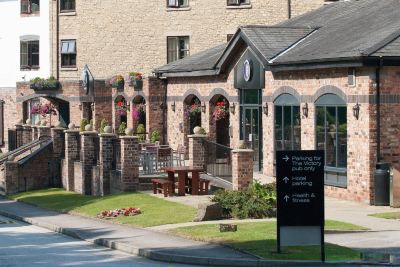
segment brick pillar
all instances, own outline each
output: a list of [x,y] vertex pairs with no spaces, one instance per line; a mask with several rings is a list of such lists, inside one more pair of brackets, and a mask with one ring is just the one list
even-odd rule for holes
[[207,135],[202,135],[197,134],[193,135],[188,135],[189,141],[189,166],[192,166],[196,168],[204,168],[205,166],[205,159],[206,153],[205,149],[204,142],[208,137]]
[[23,145],[23,128],[22,124],[17,124],[15,125],[16,131],[16,146],[17,148]]
[[53,142],[53,157],[56,158],[60,159],[64,154],[64,142],[65,144],[64,137],[64,130],[66,129],[59,127],[55,128],[51,128],[51,135]]
[[246,188],[253,180],[253,157],[254,151],[249,149],[238,149],[232,151],[232,178],[233,190],[241,190]]
[[64,175],[65,177],[62,178],[63,188],[64,188],[68,191],[74,191],[75,186],[74,185],[74,162],[78,160],[79,160],[79,152],[80,154],[78,140],[79,142],[79,131],[77,130],[66,130],[65,132],[64,130],[65,136],[65,166],[64,166],[66,171]]
[[38,131],[37,126],[33,125],[32,125],[31,129],[32,127],[32,140],[36,140],[38,137],[37,135]]
[[93,195],[98,195],[102,196],[110,194],[110,177],[112,168],[113,156],[113,141],[117,136],[114,134],[104,133],[106,134],[100,134],[100,162],[99,166],[100,170],[98,185],[96,188],[100,188],[98,193]]
[[50,126],[39,126],[38,129],[38,138],[42,137],[43,136],[51,136],[51,130]]
[[134,136],[120,136],[121,142],[121,191],[127,192],[128,191],[134,191],[138,190],[139,184],[139,154],[138,137]]
[[31,125],[24,124],[26,125],[23,125],[22,143],[24,145],[29,143],[32,142],[32,130]]
[[87,195],[91,195],[92,191],[91,186],[92,188],[92,171],[95,161],[94,146],[94,142],[93,138],[97,135],[97,132],[87,131],[81,133],[81,153],[82,151],[81,157],[82,171],[83,175],[81,181],[77,181],[75,178],[75,191],[82,194]]
[[11,161],[7,161],[4,165],[4,175],[5,179],[4,190],[6,195],[9,195],[14,194],[19,192],[18,173],[18,166],[19,166],[18,162]]

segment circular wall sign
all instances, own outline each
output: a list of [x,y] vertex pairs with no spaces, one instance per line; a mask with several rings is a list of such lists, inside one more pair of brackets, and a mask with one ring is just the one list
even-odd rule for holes
[[252,68],[251,63],[249,60],[245,60],[244,65],[244,71],[243,76],[244,74],[244,79],[247,83],[250,80],[252,72]]

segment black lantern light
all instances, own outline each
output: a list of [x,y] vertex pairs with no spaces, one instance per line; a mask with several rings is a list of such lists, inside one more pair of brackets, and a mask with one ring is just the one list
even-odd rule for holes
[[263,107],[263,113],[268,116],[268,104],[267,101]]
[[171,105],[171,109],[174,113],[175,112],[176,106],[175,100]]
[[358,102],[353,108],[353,113],[354,117],[358,120],[359,119],[360,111],[360,106],[361,106]]
[[308,117],[309,108],[308,107],[308,103],[305,103],[302,108],[303,114],[305,117]]
[[234,114],[235,112],[235,103],[232,103],[232,106],[231,104],[229,108],[231,113]]

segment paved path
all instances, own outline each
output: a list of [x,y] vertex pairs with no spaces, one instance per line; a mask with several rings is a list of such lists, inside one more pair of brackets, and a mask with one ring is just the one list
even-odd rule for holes
[[223,246],[213,245],[207,243],[194,241],[154,231],[138,228],[124,226],[67,214],[61,214],[45,210],[26,204],[3,199],[0,199],[0,215],[11,216],[15,215],[29,223],[33,223],[37,226],[43,227],[54,231],[58,231],[71,236],[84,240],[114,248],[138,255],[145,256],[153,255],[152,259],[157,258],[168,261],[179,256],[183,258],[187,257],[190,264],[190,257],[194,255],[203,258],[206,263],[211,258],[227,258],[233,260],[255,260],[257,258]]
[[130,266],[147,266],[152,267],[175,266],[184,266],[179,264],[174,265],[153,261],[140,257],[98,246],[63,235],[41,228],[16,221],[0,216],[0,267],[6,266],[11,267],[17,266],[20,267],[33,267],[38,266],[42,267],[67,266],[83,266],[87,267],[102,266],[111,266],[115,267]]

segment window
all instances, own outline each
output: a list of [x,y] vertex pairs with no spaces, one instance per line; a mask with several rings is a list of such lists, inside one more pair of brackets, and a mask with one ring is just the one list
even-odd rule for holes
[[170,63],[179,59],[181,59],[189,55],[189,37],[187,36],[182,36],[178,37],[167,37],[167,48],[168,52],[167,57],[167,63]]
[[39,13],[40,11],[40,0],[21,0],[21,14],[26,14]]
[[167,0],[167,7],[173,8],[188,7],[189,4],[188,3],[189,0]]
[[228,6],[232,6],[243,5],[250,4],[250,0],[227,0],[227,4]]
[[287,150],[301,150],[301,124],[300,107],[299,103],[295,97],[289,94],[283,94],[277,98],[274,103],[275,107],[275,147],[276,151]]
[[76,40],[65,40],[61,41],[61,67],[67,67],[65,68],[72,67],[76,67]]
[[356,72],[354,68],[349,68],[348,71],[348,85],[351,86],[356,86]]
[[39,69],[39,42],[40,41],[37,40],[33,41],[21,41],[20,44],[20,68],[23,70],[35,69]]
[[75,0],[61,0],[60,5],[60,12],[71,12],[75,11]]

